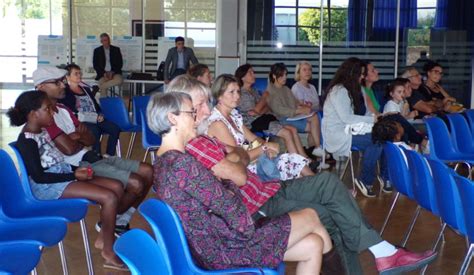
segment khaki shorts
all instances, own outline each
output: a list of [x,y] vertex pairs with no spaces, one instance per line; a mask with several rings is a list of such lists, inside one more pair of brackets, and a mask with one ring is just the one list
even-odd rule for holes
[[140,163],[140,161],[123,159],[118,157],[109,157],[98,161],[92,164],[86,161],[80,161],[80,167],[86,167],[90,166],[94,171],[94,175],[104,177],[115,179],[121,182],[125,188],[126,187],[131,172],[137,173]]

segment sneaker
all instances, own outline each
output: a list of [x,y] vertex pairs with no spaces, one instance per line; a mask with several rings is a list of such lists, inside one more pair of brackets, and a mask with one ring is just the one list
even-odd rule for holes
[[[130,230],[130,225],[128,224],[126,225],[115,225],[114,234],[117,238],[118,238],[125,233]],[[95,224],[95,230],[98,232],[102,231],[101,230],[101,223],[100,221]]]
[[357,187],[361,192],[364,196],[371,198],[371,197],[375,197],[375,192],[374,194],[373,187],[371,186],[366,186],[363,182],[356,178],[355,180],[355,184]]
[[312,152],[312,155],[319,157],[323,157],[325,153],[325,150],[321,147],[315,147]]
[[386,180],[388,181],[383,180],[383,178],[379,175],[378,174],[377,179],[380,185],[381,190],[385,193],[392,193],[393,189],[392,185],[391,185],[390,181]]
[[419,253],[411,252],[403,248],[399,248],[395,254],[391,256],[378,258],[375,259],[377,269],[380,275],[397,274],[404,272],[411,271],[422,267],[427,264],[431,262],[436,258],[437,254],[436,252],[430,250],[423,253]]

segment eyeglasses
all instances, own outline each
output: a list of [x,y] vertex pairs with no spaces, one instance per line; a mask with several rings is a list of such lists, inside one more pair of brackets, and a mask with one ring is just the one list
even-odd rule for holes
[[180,110],[179,112],[182,113],[186,113],[191,114],[191,115],[193,118],[193,120],[196,120],[197,115],[197,111],[193,109],[194,110],[188,111],[184,111]]
[[61,78],[53,80],[43,82],[42,84],[54,84],[58,86],[62,85],[61,84],[61,83],[65,85],[67,84],[67,81],[65,77]]

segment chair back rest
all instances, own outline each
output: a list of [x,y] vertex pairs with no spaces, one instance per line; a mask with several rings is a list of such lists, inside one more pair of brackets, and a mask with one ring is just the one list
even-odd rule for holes
[[404,151],[404,152],[408,159],[414,195],[416,200],[420,206],[431,212],[435,215],[439,216],[439,213],[434,185],[430,167],[425,157],[418,153],[418,152],[408,150]]
[[142,144],[145,149],[149,148],[150,147],[157,147],[161,146],[161,142],[162,142],[161,136],[156,134],[148,127],[146,115],[146,109],[140,111],[141,124],[142,134]]
[[467,120],[469,124],[470,132],[471,130],[471,135],[473,135],[474,137],[474,109],[468,109],[470,110],[466,110],[465,113]]
[[146,113],[146,109],[149,101],[150,100],[150,96],[134,96],[132,99],[133,122],[136,125],[142,125],[142,119],[140,114],[143,112]]
[[164,244],[165,249],[173,274],[191,274],[198,273],[199,268],[195,265],[189,249],[188,243],[180,220],[175,211],[167,204],[161,200],[153,199],[149,199],[140,205],[139,210],[142,215],[150,225],[155,235],[155,238],[158,243]]
[[0,173],[1,177],[0,184],[0,207],[7,213],[16,212],[15,209],[20,206],[19,198],[24,198],[25,196],[24,188],[22,188],[22,184],[16,168],[12,159],[6,151],[0,148]]
[[32,193],[31,188],[29,184],[29,176],[25,165],[22,157],[16,146],[16,142],[12,142],[8,144],[16,155],[17,161],[20,171],[20,183],[24,193],[26,195],[29,197],[33,197],[34,196]]
[[455,172],[439,160],[433,159],[428,159],[429,164],[432,172],[440,216],[447,224],[465,234],[466,230],[464,219],[464,214],[462,209],[460,195],[454,178]]
[[474,238],[474,214],[473,216],[474,210],[474,182],[466,178],[456,175],[455,178],[460,195],[461,200],[462,210],[465,224],[466,228],[466,232],[472,244]]
[[130,121],[129,114],[126,108],[125,104],[121,98],[117,97],[100,97],[100,103],[101,109],[106,119],[118,125],[122,130],[126,130],[133,126]]
[[140,229],[132,229],[124,234],[116,240],[113,248],[115,252],[129,268],[133,275],[146,274],[172,274],[165,255],[159,246],[162,245],[157,243],[148,233]]
[[256,78],[254,85],[253,83],[253,88],[261,95],[265,92],[268,85],[268,79],[266,78]]
[[474,146],[472,134],[468,123],[463,115],[456,113],[446,115],[451,125],[451,136],[453,140],[457,150],[464,153],[474,152]]
[[390,181],[396,189],[400,193],[412,199],[414,199],[413,189],[410,174],[409,176],[408,166],[407,162],[406,157],[401,148],[391,142],[387,142],[384,147],[384,151],[387,161],[387,165],[389,176]]
[[457,153],[452,140],[450,134],[446,125],[441,119],[436,117],[425,119],[426,124],[430,142],[430,157],[443,160],[447,160]]

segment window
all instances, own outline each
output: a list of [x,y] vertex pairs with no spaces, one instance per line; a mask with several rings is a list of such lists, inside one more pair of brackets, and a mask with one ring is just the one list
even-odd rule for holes
[[[321,0],[276,0],[274,11],[274,40],[286,43],[294,43],[298,41],[307,41],[313,44],[318,44],[320,37],[320,14]],[[346,41],[346,32],[347,14],[348,0],[328,0],[328,6],[323,8],[323,41]]]
[[195,41],[193,47],[215,47],[216,25],[216,0],[203,0],[199,1],[187,0],[164,0],[165,26],[165,37],[173,37],[180,36],[192,38]]

